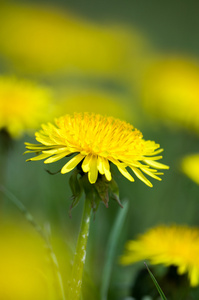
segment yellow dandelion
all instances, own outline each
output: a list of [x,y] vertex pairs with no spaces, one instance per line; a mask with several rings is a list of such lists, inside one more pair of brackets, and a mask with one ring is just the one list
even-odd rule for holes
[[14,77],[2,76],[0,79],[0,129],[5,129],[13,137],[20,137],[23,133],[35,131],[42,122],[46,121],[46,116],[47,114],[49,119],[51,96],[51,92],[46,88],[37,85],[37,84],[27,80],[18,79]]
[[198,119],[199,111],[199,66],[198,62],[188,58],[182,58],[173,56],[158,61],[149,68],[144,79],[143,90],[143,106],[149,112],[160,120],[168,124],[170,123],[182,127],[194,130],[198,132],[199,130],[199,123]]
[[27,299],[32,300],[34,299],[43,300],[49,299],[49,289],[52,285],[54,275],[47,260],[47,252],[41,239],[32,233],[23,223],[24,227],[17,225],[20,224],[19,220],[15,220],[15,224],[7,224],[1,220],[0,229],[1,236],[0,259],[1,270],[0,275],[0,299],[19,299],[23,300]]
[[[27,225],[26,221],[17,218],[13,215],[10,219],[6,216],[5,220],[0,219],[0,233],[1,237],[0,258],[0,264],[1,268],[0,277],[0,299],[7,300],[15,299],[18,300],[32,300],[67,299],[67,283],[71,276],[71,253],[63,240],[58,233],[51,240],[53,246],[56,250],[56,258],[54,252],[49,251],[49,248],[36,231]],[[57,281],[57,274],[62,277],[64,277],[64,288],[66,291],[66,298],[61,298],[60,285],[60,276]],[[56,263],[57,268],[53,265],[52,258],[55,259],[59,257],[59,265]]]
[[91,184],[96,183],[98,176],[98,172],[106,177],[107,181],[111,181],[112,177],[110,167],[110,163],[115,164],[124,177],[133,182],[134,179],[127,169],[128,166],[134,174],[147,185],[152,187],[151,183],[144,175],[144,173],[153,178],[158,180],[162,180],[158,175],[163,175],[155,169],[167,169],[169,167],[156,161],[163,157],[156,155],[164,150],[159,148],[160,146],[153,141],[145,141],[142,137],[141,132],[128,123],[112,117],[106,117],[96,114],[82,113],[77,113],[73,115],[68,115],[55,119],[55,125],[50,123],[43,125],[41,130],[35,134],[37,141],[41,144],[35,144],[25,143],[29,153],[39,153],[41,154],[28,160],[35,161],[45,159],[44,164],[52,163],[72,154],[76,154],[61,169],[62,174],[68,173],[81,163],[81,167],[84,173],[88,173],[88,178]]
[[48,75],[56,72],[85,74],[122,77],[126,74],[127,70],[132,73],[129,67],[129,61],[135,67],[140,60],[140,54],[145,48],[145,41],[137,32],[125,27],[107,24],[103,25],[74,15],[64,10],[57,7],[44,6],[36,4],[21,4],[7,1],[1,6],[0,15],[0,54],[6,59],[8,63],[12,63],[17,69],[28,72]]
[[199,184],[199,153],[195,153],[197,154],[188,155],[184,157],[181,163],[182,171],[191,179],[196,183]]
[[121,262],[123,265],[127,265],[143,260],[149,260],[151,264],[162,264],[166,266],[173,265],[177,267],[179,275],[180,274],[188,273],[189,278],[191,286],[195,286],[199,284],[199,228],[191,228],[187,226],[163,226],[158,226],[149,230],[144,234],[138,237],[137,240],[128,241],[126,245],[126,251],[121,258]]

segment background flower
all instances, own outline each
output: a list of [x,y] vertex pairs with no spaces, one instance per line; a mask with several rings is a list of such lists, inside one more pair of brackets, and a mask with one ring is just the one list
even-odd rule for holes
[[132,66],[137,65],[140,60],[140,54],[146,46],[145,39],[138,33],[129,28],[108,24],[101,24],[76,15],[62,8],[38,5],[34,3],[22,4],[12,2],[1,4],[0,19],[0,26],[2,29],[0,33],[0,53],[6,60],[8,65],[12,64],[16,69],[30,74],[35,73],[38,75],[43,74],[47,76],[58,73],[79,74],[88,74],[96,76],[112,76],[116,78],[126,76],[130,71]]
[[50,89],[29,80],[23,79],[19,79],[15,77],[1,76],[0,79],[0,129],[5,129],[13,137],[18,137],[27,132],[33,132],[41,123],[50,118],[52,113],[51,109],[52,93]]
[[183,274],[187,272],[189,277],[190,283],[193,286],[197,286],[199,283],[199,262],[198,258],[199,250],[199,228],[190,228],[186,226],[171,226],[169,227],[161,225],[163,226],[158,226],[149,230],[144,234],[139,236],[137,240],[133,240],[126,243],[126,252],[121,258],[121,263],[125,265],[131,264],[141,260],[149,260],[151,264],[163,264],[166,266],[172,265],[177,266],[179,274]]
[[1,236],[0,259],[1,268],[0,277],[0,298],[8,300],[14,299],[19,300],[31,299],[30,300],[36,299],[40,300],[49,299],[49,293],[53,292],[53,288],[49,287],[55,283],[53,283],[53,273],[48,257],[47,251],[44,246],[42,239],[30,228],[25,228],[23,222],[19,222],[18,224],[14,223],[10,220],[4,221],[1,220],[0,228]]
[[192,154],[188,155],[183,158],[181,163],[182,171],[191,179],[196,183],[199,184],[199,155],[197,152],[196,154]]
[[169,124],[176,124],[176,126],[191,129],[198,132],[199,130],[199,124],[198,120],[199,110],[199,66],[198,61],[184,57],[172,56],[168,56],[156,61],[146,72],[144,79],[143,89],[142,93],[143,97],[143,106],[154,116],[162,122]]

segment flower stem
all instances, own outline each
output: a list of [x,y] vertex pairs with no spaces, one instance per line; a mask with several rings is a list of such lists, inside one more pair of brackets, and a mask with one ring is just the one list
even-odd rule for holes
[[84,210],[79,234],[77,243],[72,272],[72,279],[70,283],[70,292],[71,294],[69,299],[72,300],[80,300],[82,282],[83,270],[85,262],[86,254],[86,249],[87,241],[89,233],[89,228],[92,209],[91,207],[91,203],[90,199],[85,199]]

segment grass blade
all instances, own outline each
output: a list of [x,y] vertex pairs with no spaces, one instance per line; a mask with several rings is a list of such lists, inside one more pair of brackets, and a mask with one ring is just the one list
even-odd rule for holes
[[159,293],[162,300],[167,300],[167,299],[163,292],[154,276],[148,267],[146,263],[144,263],[148,271],[150,276],[153,281],[155,286],[156,286],[156,288]]
[[112,269],[113,261],[115,257],[115,251],[119,236],[123,226],[128,210],[129,205],[127,201],[123,204],[123,208],[118,210],[119,211],[112,229],[108,243],[106,254],[105,264],[104,267],[102,277],[101,295],[100,299],[103,300],[107,300],[108,298],[108,292],[110,281],[111,273]]

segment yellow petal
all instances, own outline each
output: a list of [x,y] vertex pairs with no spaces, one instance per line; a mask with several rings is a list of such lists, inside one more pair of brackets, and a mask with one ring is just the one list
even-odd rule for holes
[[32,150],[27,150],[29,151],[25,151],[23,154],[23,155],[26,154],[30,153],[41,152],[41,150],[36,151]]
[[82,164],[82,169],[86,174],[90,169],[90,161],[92,157],[91,153],[90,155],[89,153],[85,158]]
[[89,180],[91,184],[95,183],[97,179],[98,175],[97,162],[97,156],[95,155],[93,155],[91,159],[89,164],[90,168],[88,175]]
[[49,135],[50,139],[51,139],[51,143],[60,145],[60,144],[64,143],[64,139],[60,136],[56,134],[51,134],[53,135]]
[[99,156],[98,156],[97,165],[97,167],[101,175],[102,173],[102,176],[105,172],[104,170],[103,157]]
[[38,144],[34,144],[26,142],[24,144],[29,147],[46,147],[44,145]]
[[62,153],[68,151],[69,152],[67,148],[68,147],[61,147],[63,148],[58,148],[47,150],[41,151],[44,153],[48,153],[52,155]]
[[125,159],[125,163],[129,165],[127,166],[131,166],[132,165],[134,167],[141,168],[143,165],[138,161],[133,160],[127,161]]
[[47,146],[39,144],[33,144],[25,143],[27,149],[34,150],[38,150],[42,151],[45,150],[50,149],[53,147],[51,146]]
[[36,135],[36,140],[42,144],[49,146],[50,145],[55,145],[55,143],[48,137],[43,135],[38,132],[36,132],[35,137]]
[[71,153],[69,151],[65,151],[65,152],[57,154],[49,158],[44,161],[45,164],[52,163],[59,160],[64,157],[68,155],[69,154]]
[[152,157],[143,157],[143,159],[147,159],[155,161],[153,160],[159,160],[163,158],[162,156],[156,156]]
[[52,155],[50,154],[43,154],[43,153],[39,155],[32,158],[25,160],[28,161],[36,161],[44,159]]
[[160,181],[163,180],[159,177],[155,175],[159,174],[160,173],[155,173],[154,175],[154,172],[150,172],[152,171],[144,168],[140,169],[145,173],[153,178],[158,180]]
[[196,286],[199,284],[199,274],[198,267],[196,266],[194,266],[190,272],[189,270],[189,274],[191,286],[195,287]]
[[126,169],[125,167],[117,166],[122,175],[132,182],[134,181],[134,179],[129,173]]
[[103,168],[105,172],[105,176],[108,181],[111,181],[112,178],[110,170],[110,166],[108,160],[104,158],[103,161]]
[[150,187],[154,187],[153,186],[149,180],[143,175],[141,171],[136,168],[132,167],[131,168],[137,177],[147,185]]
[[162,149],[159,149],[155,151],[150,154],[147,154],[147,156],[153,156],[159,154],[165,150],[161,148]]
[[64,174],[68,172],[69,172],[75,168],[78,164],[85,156],[81,154],[79,154],[77,155],[70,160],[68,160],[70,161],[66,163],[61,170],[61,173]]
[[165,165],[155,161],[151,160],[143,160],[145,163],[152,167],[159,169],[169,169],[169,166]]

